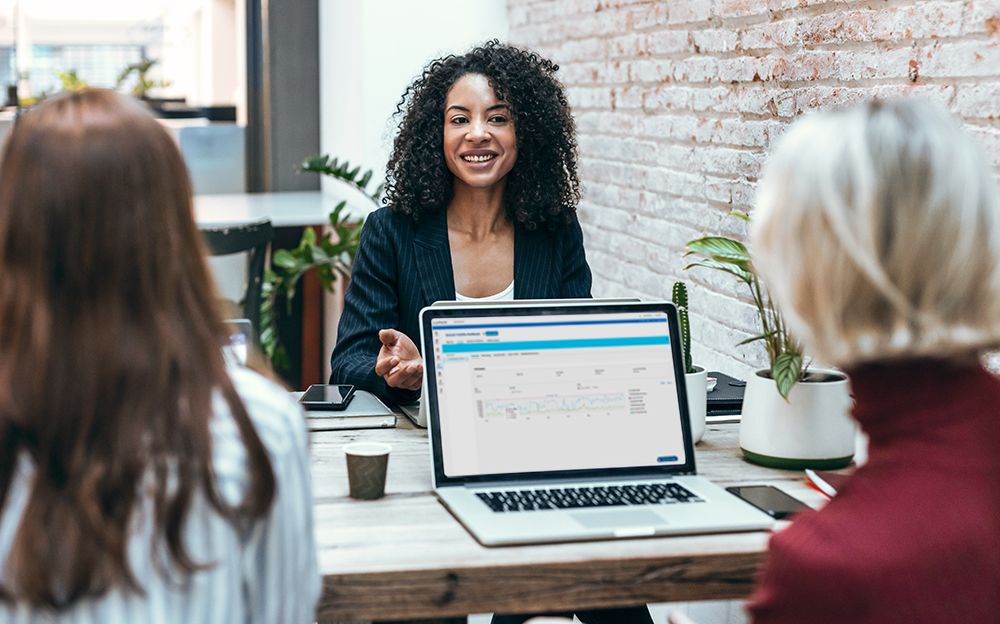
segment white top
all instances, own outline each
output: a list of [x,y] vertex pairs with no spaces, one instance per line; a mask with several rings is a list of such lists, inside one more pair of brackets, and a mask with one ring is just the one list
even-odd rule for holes
[[[150,499],[136,512],[128,556],[133,572],[145,590],[145,595],[117,588],[96,599],[82,600],[62,614],[34,611],[25,605],[0,604],[0,623],[113,624],[139,622],[154,624],[184,624],[311,623],[321,587],[313,525],[313,503],[307,435],[303,411],[286,390],[245,368],[230,367],[230,375],[269,456],[276,480],[276,497],[270,513],[254,524],[238,529],[216,513],[202,494],[194,496],[185,527],[185,544],[195,562],[215,564],[207,570],[192,574],[186,587],[172,586],[155,571],[149,548],[153,526]],[[215,416],[211,424],[214,466],[224,502],[239,503],[248,484],[245,466],[246,452],[225,400],[218,393],[214,400]],[[3,570],[25,502],[34,468],[27,457],[23,457],[0,522],[0,583],[8,586]]]
[[482,302],[497,301],[514,301],[514,280],[503,290],[495,294],[483,297],[467,297],[456,291],[456,301]]

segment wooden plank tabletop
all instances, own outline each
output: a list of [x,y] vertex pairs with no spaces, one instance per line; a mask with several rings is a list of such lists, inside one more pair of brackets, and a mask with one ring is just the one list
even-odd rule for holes
[[[316,432],[312,434],[313,471],[320,570],[324,577],[324,589],[317,613],[319,622],[437,618],[493,611],[513,613],[623,606],[655,602],[744,598],[752,590],[754,573],[764,557],[768,532],[601,541],[581,543],[486,548],[478,544],[431,493],[430,458],[426,431],[411,427],[403,416],[397,429]],[[721,485],[771,483],[813,506],[822,505],[823,497],[803,484],[801,472],[780,471],[754,466],[741,460],[737,444],[738,424],[710,425],[703,440],[696,447],[697,472]],[[343,445],[359,440],[384,442],[392,444],[385,497],[374,502],[349,499]]]

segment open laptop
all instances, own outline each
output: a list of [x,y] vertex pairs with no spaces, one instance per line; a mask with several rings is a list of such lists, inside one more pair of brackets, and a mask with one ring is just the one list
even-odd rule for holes
[[671,303],[598,303],[569,306],[543,304],[464,307],[428,307],[421,311],[421,334],[425,366],[434,488],[440,500],[482,545],[497,545],[769,529],[771,518],[695,474],[695,458],[686,406],[676,310]]
[[[544,299],[497,301],[465,300],[466,301],[444,300],[433,302],[432,307],[484,307],[536,305],[576,305],[593,304],[594,302],[611,303],[640,302],[639,298],[587,299]],[[419,427],[426,428],[428,420],[427,414],[426,401],[420,400],[416,403],[398,406],[400,410]],[[426,375],[423,381],[421,397],[427,396]]]

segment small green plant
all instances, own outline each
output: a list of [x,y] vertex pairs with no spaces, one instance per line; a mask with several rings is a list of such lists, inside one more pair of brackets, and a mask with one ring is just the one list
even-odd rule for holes
[[[794,385],[805,378],[808,366],[804,361],[802,344],[790,334],[782,317],[775,307],[770,295],[762,285],[753,268],[748,250],[743,243],[729,238],[717,236],[708,236],[687,242],[687,256],[698,255],[700,259],[688,265],[685,270],[695,267],[704,267],[724,272],[734,276],[748,286],[761,324],[761,333],[741,342],[737,346],[763,340],[768,355],[771,375],[775,382],[780,395],[787,400],[789,394]],[[748,221],[748,215],[734,212],[733,216]]]
[[679,326],[682,342],[684,358],[685,372],[690,374],[696,372],[692,360],[690,334],[690,324],[688,308],[688,293],[686,285],[682,282],[675,282],[672,289],[672,300],[677,309]]
[[117,79],[115,89],[120,90],[134,73],[137,79],[131,89],[132,95],[141,98],[147,96],[152,89],[171,86],[169,81],[155,81],[149,78],[148,75],[153,66],[158,63],[158,59],[151,59],[144,56],[140,61],[127,65],[120,73]]
[[[318,237],[314,228],[306,228],[296,248],[275,251],[272,256],[272,268],[265,272],[261,313],[261,348],[277,370],[288,370],[289,364],[287,351],[281,343],[277,327],[278,301],[285,300],[285,312],[289,313],[299,280],[308,271],[316,269],[321,283],[327,291],[332,291],[338,276],[349,277],[359,242],[364,219],[351,217],[345,214],[346,201],[340,201],[329,215],[330,228]],[[371,169],[362,173],[360,167],[352,167],[348,161],[341,162],[326,155],[308,157],[300,166],[300,171],[323,174],[359,190],[375,205],[379,206],[383,185],[379,184],[371,193],[367,188],[373,176]]]
[[61,82],[63,92],[72,92],[81,91],[88,88],[90,85],[86,81],[79,77],[76,69],[71,69],[67,71],[57,71],[58,78]]

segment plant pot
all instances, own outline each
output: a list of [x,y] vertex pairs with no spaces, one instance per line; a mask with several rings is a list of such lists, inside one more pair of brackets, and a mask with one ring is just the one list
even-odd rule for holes
[[791,389],[787,402],[778,392],[769,370],[758,370],[749,380],[746,387],[740,431],[740,446],[747,461],[768,467],[793,470],[812,469],[837,469],[848,465],[854,455],[856,426],[849,414],[851,402],[847,377],[840,372],[823,369],[810,369],[809,374],[810,380],[799,382]]
[[689,418],[692,437],[694,443],[699,442],[703,437],[706,426],[707,398],[707,373],[704,368],[695,365],[696,373],[685,373],[685,383],[688,405]]

